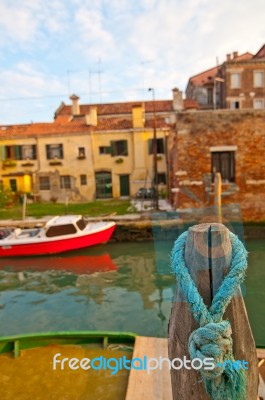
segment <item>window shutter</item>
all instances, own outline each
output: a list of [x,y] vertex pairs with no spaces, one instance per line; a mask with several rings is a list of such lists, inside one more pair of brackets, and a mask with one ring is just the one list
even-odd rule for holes
[[148,152],[149,154],[153,154],[153,139],[148,139]]
[[122,142],[122,155],[127,156],[128,154],[128,149],[127,140],[120,141]]
[[0,146],[0,160],[2,161],[6,159],[6,153],[5,146]]
[[112,157],[115,156],[115,141],[111,141],[110,144],[110,153]]
[[33,145],[32,146],[32,159],[36,160],[37,158],[37,149],[35,144]]
[[161,137],[160,139],[157,139],[157,153],[160,154],[164,154],[164,141]]
[[22,158],[21,146],[17,145],[14,145],[14,159],[17,160],[21,160]]
[[220,172],[219,159],[219,153],[215,152],[213,152],[212,155],[212,173],[216,172]]
[[128,155],[128,143],[126,139],[125,142],[125,155]]
[[46,145],[46,156],[47,160],[50,160],[51,159],[50,150],[50,145]]
[[63,149],[63,144],[61,144],[59,145],[60,151],[60,156],[62,160],[64,158]]

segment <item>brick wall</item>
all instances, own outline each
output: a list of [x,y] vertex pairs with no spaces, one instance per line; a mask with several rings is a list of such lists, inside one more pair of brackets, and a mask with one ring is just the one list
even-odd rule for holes
[[212,161],[210,148],[218,146],[235,149],[235,182],[223,184],[222,190],[228,194],[222,198],[223,204],[240,203],[244,221],[258,221],[265,220],[265,111],[218,110],[188,113],[182,112],[177,115],[176,130],[169,139],[170,146],[169,153],[171,167],[170,182],[172,203],[178,208],[199,208],[213,205],[213,184],[209,184],[209,191],[205,190],[208,185],[204,182],[211,180],[211,167]]

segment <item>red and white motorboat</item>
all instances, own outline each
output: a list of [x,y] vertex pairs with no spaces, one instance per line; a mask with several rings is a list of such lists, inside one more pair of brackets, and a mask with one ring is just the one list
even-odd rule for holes
[[48,221],[43,228],[23,229],[17,228],[6,236],[0,240],[0,257],[8,257],[42,255],[59,253],[91,246],[106,242],[109,240],[116,226],[115,222],[101,222],[86,223],[82,216],[68,215],[70,216],[57,216]]

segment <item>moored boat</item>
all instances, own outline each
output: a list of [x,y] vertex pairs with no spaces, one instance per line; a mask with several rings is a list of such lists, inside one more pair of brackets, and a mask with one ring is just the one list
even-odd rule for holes
[[[52,332],[0,337],[0,376],[1,400],[17,399],[22,400],[35,399],[44,400],[48,399],[65,400],[88,399],[107,400],[124,400],[126,393],[130,370],[123,368],[113,368],[113,363],[123,359],[130,363],[134,346],[136,334],[121,332],[95,332],[91,331],[77,332],[65,331],[67,332]],[[78,364],[72,368],[73,362]],[[68,364],[64,363],[68,360]]]
[[0,257],[6,257],[27,256],[53,254],[79,249],[107,242],[110,238],[116,226],[115,222],[107,222],[103,221],[90,223],[86,223],[81,215],[69,215],[65,216],[57,216],[48,221],[43,228],[23,229],[17,228],[6,236],[0,239]]

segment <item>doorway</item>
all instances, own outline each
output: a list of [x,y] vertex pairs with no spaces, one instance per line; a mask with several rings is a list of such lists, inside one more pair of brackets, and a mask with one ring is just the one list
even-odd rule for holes
[[96,180],[96,197],[97,199],[106,198],[112,198],[112,181],[111,172],[104,171],[102,172],[96,172],[95,176]]
[[12,192],[17,192],[17,180],[15,179],[10,179],[10,187]]
[[130,196],[130,190],[129,179],[129,175],[120,175],[120,196],[123,197],[123,196],[126,197]]

